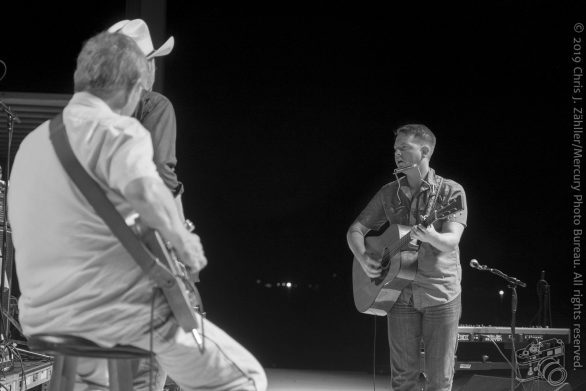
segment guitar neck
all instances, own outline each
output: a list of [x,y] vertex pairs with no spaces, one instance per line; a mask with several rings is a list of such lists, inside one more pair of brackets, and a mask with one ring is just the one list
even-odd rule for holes
[[[452,214],[463,210],[462,198],[459,194],[457,197],[439,210],[434,210],[427,216],[425,218],[421,225],[427,228],[430,225],[436,221],[443,219]],[[387,261],[396,254],[412,239],[409,231],[401,238],[384,249],[383,256],[383,261]]]

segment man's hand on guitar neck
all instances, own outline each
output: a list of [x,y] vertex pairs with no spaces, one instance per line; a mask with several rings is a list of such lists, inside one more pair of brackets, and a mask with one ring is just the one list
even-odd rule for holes
[[412,239],[416,239],[424,243],[428,243],[440,251],[446,252],[455,250],[457,247],[464,229],[463,225],[456,222],[444,221],[440,233],[435,229],[431,223],[427,228],[422,225],[416,225],[411,228],[410,235]]
[[418,240],[425,243],[430,243],[433,239],[434,235],[437,235],[437,232],[431,223],[427,228],[420,224],[412,227],[410,233],[411,238]]

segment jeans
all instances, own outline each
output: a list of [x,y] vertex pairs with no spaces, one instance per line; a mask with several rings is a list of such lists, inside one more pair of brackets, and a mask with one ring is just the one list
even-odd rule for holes
[[[149,391],[149,376],[153,377],[153,390],[162,391],[167,373],[183,391],[207,390],[214,391],[265,391],[267,387],[267,379],[263,369],[254,356],[221,329],[205,319],[205,351],[201,353],[192,336],[178,328],[174,317],[170,317],[164,324],[153,331],[153,350],[156,357],[153,363],[153,374],[149,374],[149,359],[140,360],[134,383],[134,390]],[[108,382],[107,364],[105,360],[81,359],[78,365],[79,382],[76,386],[76,390],[92,391],[107,390]],[[149,351],[151,335],[147,334],[138,339],[133,345]],[[170,338],[170,330],[173,334]]]
[[392,391],[411,391],[420,390],[419,379],[423,367],[420,370],[420,344],[423,339],[425,351],[425,359],[426,391],[450,391],[452,386],[458,335],[458,325],[461,313],[461,298],[459,294],[455,299],[447,303],[418,310],[413,307],[412,299],[407,303],[399,299],[394,305],[388,315],[388,332],[391,361],[391,375]]

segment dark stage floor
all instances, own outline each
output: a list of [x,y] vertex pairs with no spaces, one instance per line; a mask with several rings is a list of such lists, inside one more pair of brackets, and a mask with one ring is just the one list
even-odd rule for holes
[[[299,370],[289,369],[267,369],[267,374],[269,381],[269,391],[370,391],[374,390],[373,380],[372,375],[364,372],[347,372],[325,371]],[[376,390],[381,391],[390,390],[390,375],[376,375]],[[459,391],[472,375],[470,373],[463,376],[457,376],[454,384],[453,391]]]
[[[390,375],[377,375],[375,389],[371,374],[360,372],[351,372],[321,371],[286,369],[266,369],[269,382],[269,391],[386,391],[390,390]],[[461,371],[456,373],[454,380],[452,391],[479,391],[478,386],[484,391],[508,391],[508,379],[506,371],[485,371],[479,372]],[[567,385],[555,388],[543,383],[525,384],[525,391],[551,391],[555,390],[564,391],[570,390]],[[576,376],[570,379],[573,391],[579,391],[584,380]],[[469,384],[473,376],[477,376],[473,383]],[[522,391],[522,386],[515,389]]]

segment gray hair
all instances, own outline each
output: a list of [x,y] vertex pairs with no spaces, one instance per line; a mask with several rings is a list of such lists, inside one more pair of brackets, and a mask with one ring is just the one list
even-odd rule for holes
[[120,33],[102,32],[89,39],[84,45],[77,59],[77,65],[74,75],[74,92],[87,91],[101,98],[108,98],[121,91],[130,91],[137,82],[144,82],[148,76],[148,69],[146,57],[134,40]]

